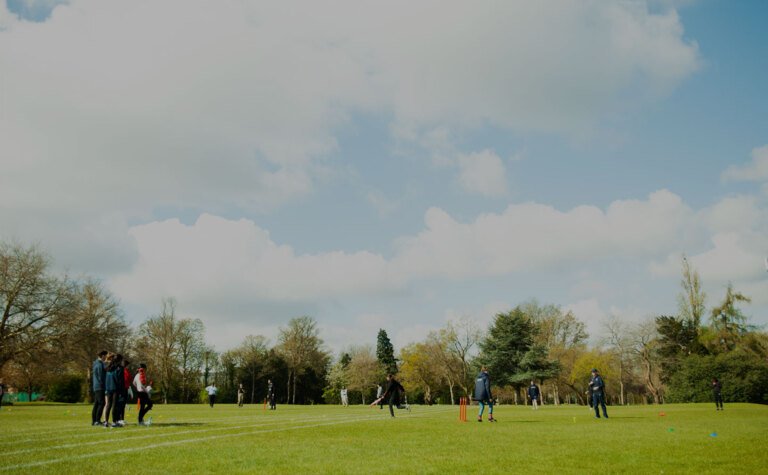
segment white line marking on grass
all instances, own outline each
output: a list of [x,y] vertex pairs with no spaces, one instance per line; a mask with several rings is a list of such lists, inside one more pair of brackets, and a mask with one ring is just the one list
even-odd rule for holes
[[2,453],[3,457],[49,450],[66,449],[104,444],[104,435],[108,433],[111,436],[116,436],[121,433],[128,435],[136,435],[133,437],[125,437],[117,440],[124,442],[149,438],[168,437],[193,433],[201,433],[225,430],[233,430],[282,424],[301,423],[314,421],[321,419],[332,421],[345,418],[341,417],[315,416],[300,420],[293,419],[289,420],[281,420],[269,419],[256,424],[243,425],[239,426],[227,425],[220,427],[215,427],[185,430],[181,431],[156,433],[146,434],[150,429],[139,429],[141,432],[133,431],[129,433],[124,432],[126,428],[110,430],[105,433],[103,430],[96,434],[100,439],[93,441],[73,443],[51,446],[47,446],[24,449]]
[[[71,438],[84,438],[94,436],[99,437],[103,437],[103,426],[96,427],[84,425],[73,428],[69,428],[55,429],[47,431],[37,431],[33,430],[18,432],[14,432],[6,435],[13,438],[21,435],[34,434],[36,436],[26,439],[15,439],[10,441],[0,442],[0,448],[9,445],[16,445],[20,443],[29,442],[38,443],[42,441],[59,439],[62,434],[71,433],[80,433],[71,436]],[[158,422],[158,427],[167,424],[167,428],[175,424],[211,423],[220,422],[238,422],[245,419],[249,419],[269,417],[261,413],[251,414],[242,414],[235,416],[212,419],[197,418],[193,419],[183,419],[183,416],[174,421],[170,421]],[[304,420],[295,417],[295,413],[291,419],[281,419],[291,421]],[[40,437],[54,434],[57,436],[51,437]],[[175,418],[167,414],[160,414],[168,417]],[[153,416],[158,417],[157,412]],[[129,425],[135,425],[134,421]]]
[[[325,422],[300,426],[294,426],[269,429],[264,429],[246,432],[241,432],[234,434],[226,434],[204,437],[200,437],[159,443],[148,446],[134,447],[110,451],[108,455],[128,453],[153,449],[153,448],[174,446],[190,443],[261,434],[320,427],[359,422],[376,421],[388,420],[388,418],[383,418],[379,415],[374,415],[361,418],[343,419],[344,420]],[[4,471],[15,470],[23,468],[35,467],[76,460],[86,459],[96,457],[104,457],[105,453],[91,453],[42,461],[20,464],[4,467],[0,467],[0,471]],[[409,417],[421,417],[433,414],[448,412],[448,410],[433,411],[428,414],[409,415]],[[450,408],[450,413],[454,410]]]

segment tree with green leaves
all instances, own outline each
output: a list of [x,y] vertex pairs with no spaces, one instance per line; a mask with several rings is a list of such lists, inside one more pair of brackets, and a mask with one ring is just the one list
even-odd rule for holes
[[397,362],[394,355],[394,348],[385,330],[384,329],[380,329],[377,336],[377,343],[376,354],[379,365],[382,371],[387,374],[393,374],[397,373]]
[[518,390],[523,385],[514,376],[525,371],[522,364],[524,358],[533,345],[536,332],[536,328],[533,322],[519,306],[506,313],[497,314],[485,337],[480,344],[481,353],[480,358],[481,363],[487,366],[495,382],[500,385],[509,384]]
[[351,360],[346,369],[346,379],[350,390],[360,391],[363,405],[366,401],[366,395],[373,390],[376,386],[379,371],[378,362],[371,345],[364,345],[360,346],[353,346],[349,352]]

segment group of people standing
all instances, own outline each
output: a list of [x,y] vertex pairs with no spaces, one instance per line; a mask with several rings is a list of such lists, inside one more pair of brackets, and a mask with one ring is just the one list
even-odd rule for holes
[[[269,403],[270,410],[276,410],[276,397],[274,387],[270,378],[268,384],[267,395],[265,403]],[[215,405],[218,389],[215,383],[212,383],[205,388],[208,396],[208,401],[211,408]],[[245,389],[242,383],[239,383],[237,391],[237,404],[239,408],[244,406]]]
[[[117,428],[125,426],[125,409],[128,403],[134,400],[139,400],[139,410],[138,421],[139,425],[145,425],[144,416],[152,408],[151,393],[151,385],[146,376],[146,365],[141,363],[135,375],[131,375],[130,366],[131,362],[121,355],[104,350],[99,353],[92,366],[92,387],[94,404],[92,411],[92,425],[97,426]],[[111,424],[109,420],[111,415],[112,419]]]

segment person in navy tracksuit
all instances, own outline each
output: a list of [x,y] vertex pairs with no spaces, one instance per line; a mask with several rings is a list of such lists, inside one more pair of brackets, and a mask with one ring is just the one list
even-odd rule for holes
[[716,410],[723,410],[722,386],[717,378],[713,378],[711,385],[716,406]]
[[528,389],[528,395],[531,400],[532,404],[534,410],[538,409],[538,402],[540,398],[540,392],[539,388],[534,381],[531,381],[531,384]]
[[592,394],[592,400],[596,418],[600,418],[599,407],[600,405],[602,408],[603,414],[605,418],[608,418],[605,401],[605,384],[597,369],[593,369],[591,373],[592,375],[590,382],[590,387]]
[[488,422],[496,422],[493,416],[493,399],[490,386],[490,380],[487,368],[483,366],[475,382],[474,398],[479,404],[478,422],[482,422],[482,417],[486,404],[489,409],[488,414]]

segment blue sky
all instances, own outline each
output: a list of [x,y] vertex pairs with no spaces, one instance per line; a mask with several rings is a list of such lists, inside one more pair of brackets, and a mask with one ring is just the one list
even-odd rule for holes
[[41,243],[62,269],[101,277],[123,302],[128,320],[139,322],[159,309],[161,297],[176,297],[181,315],[203,319],[212,342],[221,349],[236,345],[245,333],[270,336],[291,317],[306,314],[318,319],[330,348],[373,341],[378,328],[386,328],[399,346],[416,340],[452,319],[469,316],[485,326],[496,313],[533,298],[573,310],[598,342],[603,321],[612,314],[631,322],[677,311],[681,255],[686,253],[704,281],[710,308],[720,300],[729,281],[754,300],[744,310],[756,324],[768,324],[768,276],[763,261],[768,254],[768,69],[768,4],[758,1],[510,2],[390,4],[351,2],[291,9],[278,3],[222,2],[216,10],[204,2],[131,3],[85,0],[67,2],[8,0],[0,16],[0,152],[5,172],[0,179],[0,238]]

